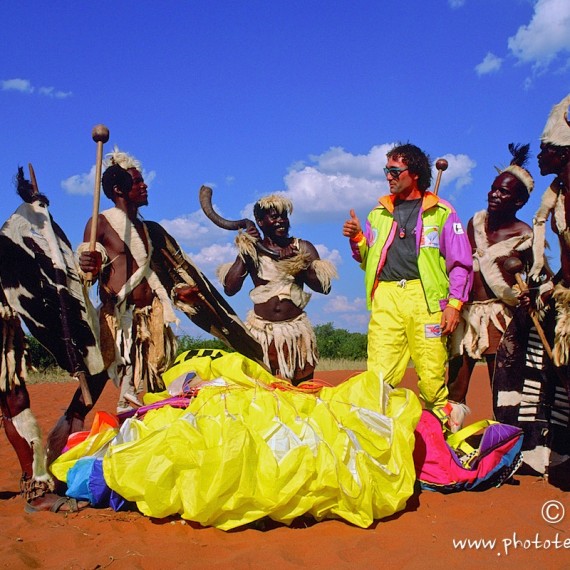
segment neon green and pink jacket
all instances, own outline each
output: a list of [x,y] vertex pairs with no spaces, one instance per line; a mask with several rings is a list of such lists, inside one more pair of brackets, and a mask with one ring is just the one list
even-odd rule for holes
[[[473,279],[471,246],[455,210],[449,203],[427,190],[424,194],[416,225],[416,245],[419,273],[429,310],[435,312],[443,310],[449,302],[458,309],[468,298]],[[358,261],[365,272],[365,283],[368,309],[370,309],[377,284],[386,259],[387,252],[395,237],[397,224],[393,217],[395,196],[387,195],[380,198],[379,205],[372,210],[368,216],[364,233],[357,236],[357,241],[350,240],[354,260]]]

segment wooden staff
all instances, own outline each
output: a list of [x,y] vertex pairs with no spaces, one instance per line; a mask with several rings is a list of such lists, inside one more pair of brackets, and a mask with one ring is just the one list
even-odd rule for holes
[[[91,228],[89,246],[89,251],[92,252],[96,251],[97,232],[100,197],[103,151],[103,144],[109,140],[109,130],[105,125],[99,124],[92,129],[92,137],[97,145],[96,166],[94,192],[93,207],[91,221]],[[91,284],[93,277],[91,273],[86,274],[86,281],[89,286]]]
[[[509,257],[504,262],[503,266],[506,271],[514,276],[522,292],[528,292],[528,285],[523,280],[520,272],[523,267],[522,261],[515,257]],[[533,309],[529,309],[529,313],[535,327],[546,352],[551,361],[553,361],[553,353],[535,311]]]
[[435,165],[437,170],[437,175],[433,193],[437,195],[439,188],[442,174],[448,167],[448,162],[445,158],[441,158],[436,161]]

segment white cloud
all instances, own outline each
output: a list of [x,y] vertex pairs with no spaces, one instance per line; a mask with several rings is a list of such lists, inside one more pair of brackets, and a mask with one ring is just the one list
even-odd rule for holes
[[[294,202],[296,220],[335,219],[346,215],[349,207],[360,208],[369,208],[377,201],[378,197],[389,190],[382,169],[385,164],[386,152],[394,145],[384,144],[373,147],[367,155],[354,155],[337,146],[319,155],[310,156],[310,164],[298,163],[291,167],[284,179],[286,187],[286,195]],[[251,213],[251,204],[248,209]]]
[[[454,191],[452,191],[446,196],[450,201],[454,201],[458,196],[460,189],[472,183],[472,178],[471,171],[476,167],[476,162],[468,156],[464,154],[447,154],[440,158],[445,158],[448,162],[448,168],[442,174],[440,188],[453,185]],[[437,173],[434,168],[434,184]]]
[[41,87],[38,89],[38,93],[49,97],[61,99],[69,97],[72,95],[72,92],[65,92],[57,90],[53,87]]
[[324,313],[356,313],[366,309],[366,303],[364,298],[356,298],[351,301],[345,296],[341,295],[333,295],[328,298],[324,306]]
[[[0,81],[1,89],[5,91],[18,91],[24,93],[33,93],[37,90],[31,83],[30,80],[26,79],[14,78]],[[61,99],[66,98],[72,95],[72,92],[66,92],[59,90],[57,90],[53,87],[46,87],[42,86],[37,89],[38,95]]]
[[[323,316],[322,321],[327,323],[327,315],[333,314],[335,326],[339,328],[345,327],[347,330],[366,333],[368,326],[370,315],[366,307],[366,302],[364,298],[355,298],[351,300],[342,295],[334,295],[328,297],[323,306]],[[310,318],[314,321],[314,317]]]
[[354,332],[359,332],[365,334],[367,333],[370,316],[368,312],[360,312],[362,313],[348,314],[348,313],[336,315],[334,320],[335,324],[339,329],[344,327],[348,330]]
[[356,178],[363,177],[369,178],[378,177],[384,178],[383,169],[387,152],[392,148],[393,144],[388,143],[374,146],[367,155],[354,155],[346,151],[340,147],[332,147],[327,151],[320,155],[311,155],[310,160],[318,165],[319,170],[324,173],[332,175],[342,173],[350,175]]
[[[209,221],[200,209],[192,213],[183,215],[170,220],[161,220],[160,223],[180,244],[186,248],[196,249],[205,248],[213,243],[226,241],[233,234],[216,226]],[[234,258],[235,256],[235,247],[234,249]]]
[[490,52],[488,52],[482,62],[478,64],[475,68],[476,73],[480,76],[499,71],[502,65],[503,59],[495,55]]
[[206,238],[208,234],[212,229],[211,224],[208,226],[201,210],[169,220],[161,220],[160,224],[170,233],[183,245],[193,247],[201,247],[207,243],[211,243],[211,239]]
[[536,68],[546,67],[559,54],[570,51],[570,2],[566,0],[538,0],[534,8],[534,13],[529,24],[520,27],[515,35],[509,38],[508,45],[511,51],[520,62],[527,63],[533,63]]
[[314,245],[318,252],[321,259],[330,261],[336,266],[342,263],[342,259],[339,251],[336,249],[331,250],[326,246],[322,244],[314,244]]
[[7,91],[11,90],[14,91],[19,91],[25,93],[33,93],[34,89],[31,84],[29,80],[23,79],[13,78],[15,79],[2,80],[1,82],[2,90]]
[[448,0],[448,3],[451,8],[456,9],[464,6],[466,0]]
[[61,182],[62,189],[67,193],[73,195],[92,195],[94,192],[95,170],[95,165],[93,165],[89,173],[79,174],[73,175]]
[[216,269],[222,264],[234,261],[236,257],[236,248],[231,242],[224,244],[211,244],[201,249],[198,253],[189,255],[198,268],[208,276],[217,287],[218,281],[215,275]]

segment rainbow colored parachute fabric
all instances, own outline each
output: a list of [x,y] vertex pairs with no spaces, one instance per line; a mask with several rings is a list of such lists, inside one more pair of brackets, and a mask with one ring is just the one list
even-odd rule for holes
[[[199,390],[186,409],[166,406],[150,410],[141,418],[134,417],[126,420],[113,440],[106,444],[103,460],[103,472],[107,485],[126,500],[135,502],[143,514],[159,518],[179,514],[182,518],[226,530],[241,526],[266,516],[288,525],[298,516],[310,514],[316,519],[341,518],[361,527],[367,527],[376,519],[388,516],[404,508],[413,491],[416,477],[413,460],[414,430],[421,413],[420,401],[410,390],[388,388],[374,373],[364,372],[335,387],[324,387],[316,393],[279,389],[279,381],[254,362],[234,353],[215,358],[199,357],[181,361],[164,375],[167,386],[192,372],[201,380]],[[58,472],[60,479],[72,464],[64,455],[55,463],[65,467]]]

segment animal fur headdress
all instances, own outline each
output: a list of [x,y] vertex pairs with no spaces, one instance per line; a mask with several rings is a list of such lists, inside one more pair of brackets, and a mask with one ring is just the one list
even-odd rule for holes
[[568,108],[570,105],[570,95],[567,95],[562,101],[553,107],[550,114],[540,140],[544,143],[559,146],[570,146],[570,124],[568,120]]
[[279,194],[272,194],[261,198],[254,204],[254,215],[257,219],[259,213],[274,208],[278,213],[286,212],[289,216],[293,211],[293,205],[291,201],[283,195]]
[[[546,240],[546,222],[552,213],[559,233],[570,246],[570,229],[566,226],[565,213],[565,195],[561,193],[555,180],[543,194],[540,206],[533,220],[534,241],[533,246],[534,264],[529,273],[531,277],[537,278],[539,273],[543,266],[543,257]],[[541,137],[542,143],[560,147],[570,147],[570,124],[568,120],[568,108],[570,104],[570,95],[567,95],[562,101],[553,107]]]
[[139,160],[127,153],[119,150],[119,148],[115,145],[112,152],[108,153],[105,160],[104,169],[112,165],[116,164],[127,170],[131,168],[134,168],[142,172],[142,165]]
[[500,173],[509,172],[524,184],[529,194],[531,193],[534,187],[534,179],[525,167],[527,161],[528,161],[530,144],[520,145],[510,143],[508,146],[510,152],[513,157],[508,167],[504,169],[497,169]]

